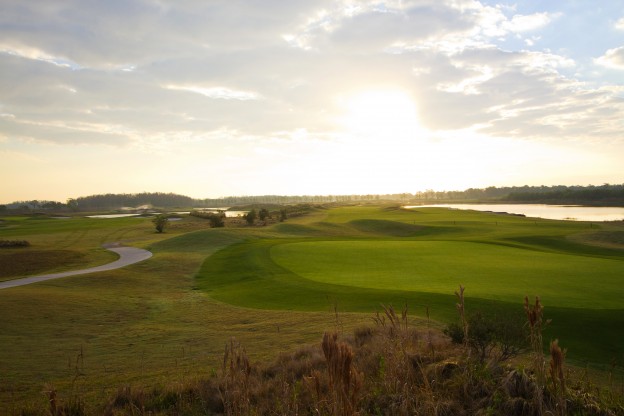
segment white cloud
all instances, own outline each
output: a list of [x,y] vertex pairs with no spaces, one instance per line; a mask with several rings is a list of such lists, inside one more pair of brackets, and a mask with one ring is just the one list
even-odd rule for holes
[[545,12],[541,13],[537,13],[530,15],[514,15],[511,20],[507,20],[502,23],[502,28],[513,33],[519,33],[537,30],[549,24],[555,16]]
[[53,64],[57,66],[73,69],[81,69],[80,65],[64,57],[59,56],[55,56],[35,47],[20,45],[12,45],[5,43],[0,43],[0,53],[16,56],[27,59],[41,61]]
[[616,21],[615,26],[616,29],[620,30],[624,30],[624,17]]
[[493,69],[486,65],[478,67],[472,67],[468,69],[479,74],[478,75],[466,78],[456,83],[440,83],[437,87],[440,91],[451,92],[460,92],[469,95],[476,95],[481,93],[479,90],[479,86],[489,80],[494,76]]
[[624,46],[616,48],[607,50],[605,54],[594,61],[599,64],[603,66],[618,69],[624,69]]
[[252,92],[236,90],[221,86],[211,87],[192,86],[172,85],[167,85],[166,89],[183,91],[187,91],[203,95],[209,98],[215,99],[236,100],[246,101],[247,100],[256,100],[260,98],[259,94]]

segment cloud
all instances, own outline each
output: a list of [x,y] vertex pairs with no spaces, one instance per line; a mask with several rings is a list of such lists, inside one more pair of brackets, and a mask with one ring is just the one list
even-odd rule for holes
[[[434,131],[482,127],[493,134],[547,138],[554,131],[558,137],[605,134],[613,128],[605,102],[621,110],[613,91],[595,91],[594,111],[581,106],[591,88],[562,75],[563,71],[573,72],[578,63],[564,55],[549,51],[507,50],[498,45],[501,38],[531,33],[532,38],[562,15],[552,12],[522,14],[510,9],[467,0],[442,2],[431,0],[389,1],[269,1],[258,4],[235,0],[218,4],[200,1],[179,2],[147,1],[84,3],[77,0],[36,6],[8,0],[1,5],[0,90],[2,113],[13,114],[13,120],[4,120],[3,135],[12,138],[28,138],[62,144],[108,144],[121,147],[141,143],[175,143],[187,140],[225,140],[297,137],[298,141],[335,138],[338,131],[339,99],[364,89],[401,88],[416,99],[423,125]],[[622,65],[621,49],[609,50],[600,64]],[[585,124],[597,126],[595,130],[582,132],[573,121],[582,112]],[[306,135],[285,133],[307,131]]]
[[596,63],[603,66],[616,69],[624,69],[624,46],[620,47],[607,50],[605,54],[595,60]]
[[617,20],[615,24],[615,28],[619,30],[624,30],[624,17],[623,17],[618,20]]
[[542,13],[537,13],[530,15],[515,15],[509,20],[505,20],[501,25],[504,30],[514,33],[519,33],[537,30],[549,24],[556,15],[552,15],[543,11]]
[[226,87],[219,86],[215,87],[187,86],[183,85],[168,85],[164,88],[172,90],[187,91],[203,95],[209,98],[215,99],[238,100],[244,101],[249,100],[256,100],[260,98],[257,93],[237,90],[230,89]]

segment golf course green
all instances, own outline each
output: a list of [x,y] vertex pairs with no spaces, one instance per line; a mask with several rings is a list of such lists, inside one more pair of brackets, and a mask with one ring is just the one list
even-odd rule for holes
[[580,362],[603,363],[623,355],[624,311],[622,280],[624,276],[624,250],[615,246],[608,247],[595,244],[597,235],[611,235],[623,226],[618,223],[597,224],[536,219],[500,214],[428,208],[410,210],[362,206],[334,208],[326,211],[318,221],[295,225],[282,224],[274,228],[282,233],[247,239],[223,249],[206,260],[197,275],[198,286],[216,299],[235,305],[262,309],[327,310],[332,303],[344,310],[363,312],[374,310],[380,303],[405,304],[415,313],[422,315],[427,308],[433,317],[445,323],[456,318],[454,293],[461,284],[466,287],[468,310],[496,314],[513,314],[521,312],[524,298],[539,296],[546,307],[545,316],[553,321],[547,328],[546,338],[558,338],[569,347],[569,357]]

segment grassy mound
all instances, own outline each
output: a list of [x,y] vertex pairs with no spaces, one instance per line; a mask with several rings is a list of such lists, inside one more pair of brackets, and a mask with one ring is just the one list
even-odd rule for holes
[[350,222],[350,223],[356,230],[366,233],[392,237],[406,237],[413,236],[422,230],[422,227],[415,225],[395,221],[372,219],[363,219]]
[[579,236],[576,236],[575,241],[588,244],[599,246],[612,248],[622,250],[624,250],[624,230],[613,230],[609,231],[602,231],[583,234]]

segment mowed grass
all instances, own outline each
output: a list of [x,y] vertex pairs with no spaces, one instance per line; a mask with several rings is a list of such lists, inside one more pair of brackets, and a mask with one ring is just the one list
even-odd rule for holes
[[276,263],[303,278],[323,283],[377,289],[389,289],[446,294],[451,293],[461,284],[469,288],[471,296],[517,303],[520,294],[539,294],[548,306],[592,308],[599,302],[601,307],[607,309],[622,308],[622,281],[624,269],[622,260],[543,251],[501,245],[460,241],[425,241],[365,240],[361,241],[322,241],[282,244],[273,247],[269,255]]
[[[334,302],[346,310],[366,312],[375,309],[380,303],[407,304],[414,313],[423,315],[427,307],[434,318],[447,322],[456,318],[454,292],[460,284],[467,286],[468,308],[494,314],[522,312],[523,296],[540,296],[546,307],[546,317],[553,319],[546,336],[557,337],[569,350],[568,356],[578,362],[607,363],[624,355],[624,286],[624,252],[620,246],[607,248],[598,244],[590,245],[574,237],[588,232],[611,235],[622,225],[553,221],[475,212],[425,208],[412,211],[366,206],[337,208],[328,211],[321,221],[298,226],[285,237],[248,240],[232,245],[208,258],[198,273],[198,286],[214,298],[231,304],[264,309],[319,310]],[[319,236],[320,230],[325,230],[325,237]]]
[[[153,251],[152,259],[119,270],[61,279],[0,291],[0,414],[18,413],[25,403],[46,407],[46,397],[41,393],[51,385],[65,398],[75,394],[84,399],[94,415],[119,387],[130,386],[149,389],[211,374],[221,365],[225,343],[233,336],[242,343],[253,360],[268,358],[306,343],[317,342],[327,328],[347,331],[369,320],[380,304],[408,305],[411,317],[424,317],[428,307],[438,326],[455,318],[455,283],[467,284],[467,308],[492,313],[522,313],[522,296],[542,295],[546,306],[545,315],[553,320],[545,339],[557,337],[574,360],[608,364],[613,357],[622,357],[624,314],[612,301],[624,292],[618,287],[603,295],[612,305],[607,307],[597,295],[587,295],[591,306],[574,305],[574,296],[557,297],[557,288],[547,294],[533,291],[504,294],[506,284],[500,283],[500,293],[486,296],[488,286],[482,273],[474,273],[472,287],[462,274],[468,269],[456,265],[457,280],[439,284],[440,274],[424,286],[412,287],[408,277],[400,284],[400,266],[411,249],[428,247],[433,256],[438,248],[461,252],[467,265],[471,265],[469,250],[482,246],[482,261],[506,253],[509,266],[517,255],[540,260],[538,266],[563,256],[568,260],[593,262],[606,270],[613,264],[622,264],[623,252],[611,236],[609,248],[594,243],[607,233],[618,236],[622,226],[550,221],[438,209],[402,210],[390,207],[367,206],[324,209],[269,227],[210,230],[207,222],[189,217],[172,224],[165,234],[157,234],[148,218],[128,218],[112,220],[4,218],[0,239],[28,239],[36,250],[69,250],[84,253],[80,268],[109,261],[100,244],[117,241]],[[380,286],[372,273],[358,285],[334,275],[352,255],[340,250],[350,247],[365,252],[351,263],[357,274],[369,272],[360,264],[377,254],[377,274],[383,273],[389,284]],[[313,279],[304,275],[311,272],[310,256],[330,271]],[[308,254],[291,265],[297,254],[286,257],[279,251],[302,247]],[[588,278],[598,291],[604,277],[594,268]],[[42,265],[41,273],[69,266],[55,260]],[[424,274],[434,271],[433,265],[427,269],[419,262]],[[322,256],[310,249],[315,246],[328,255]],[[441,270],[447,263],[439,256]],[[341,249],[327,250],[334,243]],[[436,291],[424,288],[437,284]],[[477,261],[472,270],[481,270]]]

